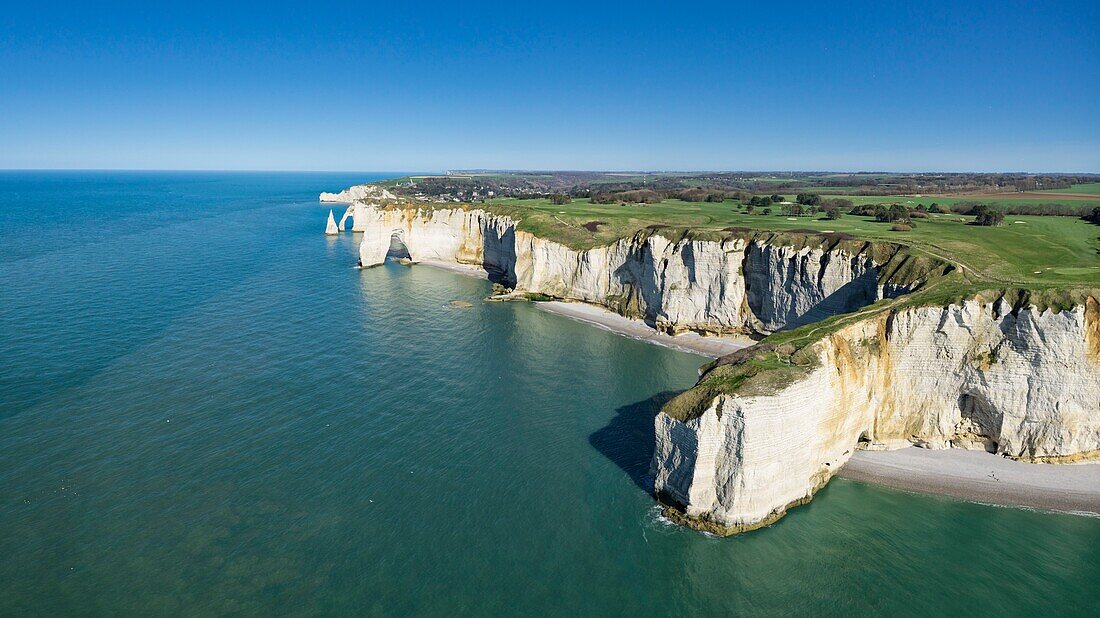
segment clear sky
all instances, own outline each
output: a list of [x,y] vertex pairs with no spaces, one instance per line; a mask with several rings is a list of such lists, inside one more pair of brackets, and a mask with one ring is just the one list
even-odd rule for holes
[[320,1],[244,5],[224,0],[153,9],[154,3],[7,3],[0,15],[0,168],[261,169],[324,170],[441,170],[451,168],[650,170],[1100,171],[1100,2],[931,2],[631,3],[565,2],[328,4]]

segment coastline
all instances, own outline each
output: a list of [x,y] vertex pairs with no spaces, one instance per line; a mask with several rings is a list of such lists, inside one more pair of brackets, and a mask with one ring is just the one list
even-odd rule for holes
[[674,336],[657,331],[641,321],[625,317],[598,306],[579,302],[551,301],[535,303],[536,307],[547,312],[567,317],[630,338],[690,353],[716,358],[756,344],[749,338],[708,337],[693,333],[684,333]]
[[936,450],[911,447],[892,451],[857,451],[838,473],[838,477],[912,492],[946,496],[979,503],[1081,514],[1100,515],[1100,462],[1071,464],[1049,464],[1020,462],[982,451],[959,449]]
[[[716,358],[753,345],[755,342],[747,338],[707,337],[694,333],[684,333],[674,336],[657,331],[641,321],[625,317],[599,306],[581,302],[548,301],[533,303],[538,309],[585,323],[625,337],[689,353]],[[488,277],[487,272],[479,266],[431,260],[425,260],[417,263],[483,279]]]
[[448,262],[431,260],[413,262],[413,264],[421,264],[481,279],[488,279],[488,272],[479,266],[454,262]]
[[[1047,464],[1016,461],[982,451],[910,447],[891,451],[857,451],[836,475],[841,478],[910,492],[944,496],[970,502],[1087,515],[1100,515],[1100,462],[1073,464]],[[625,317],[599,306],[580,302],[548,301],[534,303],[538,309],[585,323],[625,337],[690,353],[715,358],[752,345],[753,340],[702,336],[695,333],[685,333],[674,336],[657,331],[641,321]],[[418,263],[485,280],[489,274],[478,266],[438,261],[424,261]]]

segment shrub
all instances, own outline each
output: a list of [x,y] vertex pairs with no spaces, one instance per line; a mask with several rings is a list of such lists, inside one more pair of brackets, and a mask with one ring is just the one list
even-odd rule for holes
[[1094,207],[1090,213],[1083,216],[1082,219],[1091,223],[1095,224],[1100,225],[1100,207]]
[[774,194],[770,196],[772,202],[777,203],[779,203],[785,201],[783,196],[779,194]]
[[590,197],[590,202],[598,204],[629,203],[658,203],[663,200],[663,196],[655,191],[644,189],[635,190],[616,192],[602,192],[594,194]]
[[764,208],[761,210],[761,214],[764,215],[770,215],[771,213],[771,209],[769,208]]
[[901,204],[893,204],[888,208],[882,204],[875,208],[875,217],[877,221],[882,222],[895,223],[893,222],[908,223],[911,221],[909,211]]
[[725,191],[718,189],[690,188],[679,192],[673,192],[671,195],[688,202],[722,202],[728,197]]
[[565,194],[561,193],[557,193],[550,196],[550,202],[555,205],[563,205],[571,202],[571,197]]
[[806,205],[816,205],[820,203],[821,199],[820,195],[811,193],[799,193],[796,197],[796,201],[801,204]]
[[910,231],[913,229],[911,225],[902,223],[896,223],[891,226],[891,231],[900,232],[905,232]]
[[941,206],[937,203],[932,203],[929,207],[928,211],[931,213],[941,214],[945,214],[950,211]]
[[975,216],[975,224],[981,226],[998,226],[1004,221],[1004,213],[999,210],[994,209],[984,204],[980,204],[974,208],[973,213]]
[[834,207],[838,209],[850,209],[854,206],[851,200],[840,198],[830,198],[828,199],[822,199],[819,206],[823,208],[830,207]]

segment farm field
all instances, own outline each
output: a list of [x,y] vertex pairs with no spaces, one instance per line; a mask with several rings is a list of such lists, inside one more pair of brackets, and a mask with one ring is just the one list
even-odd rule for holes
[[1039,191],[1042,193],[1067,194],[1075,194],[1090,195],[1100,197],[1100,183],[1086,183],[1084,184],[1078,184],[1066,189],[1058,189]]

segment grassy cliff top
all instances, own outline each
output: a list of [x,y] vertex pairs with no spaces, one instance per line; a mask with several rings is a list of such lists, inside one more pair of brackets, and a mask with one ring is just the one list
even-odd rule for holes
[[516,219],[521,230],[580,249],[603,245],[640,233],[658,233],[672,240],[685,235],[710,241],[731,238],[758,239],[777,245],[840,247],[852,252],[867,252],[888,271],[891,281],[921,280],[927,283],[911,294],[880,301],[856,311],[771,335],[752,347],[717,360],[705,367],[697,385],[667,403],[663,410],[675,419],[686,420],[699,416],[718,394],[758,395],[774,392],[808,374],[816,365],[815,343],[847,326],[868,319],[883,319],[892,312],[923,306],[944,306],[976,298],[992,303],[1003,297],[1012,307],[1059,311],[1083,304],[1088,297],[1100,298],[1100,227],[1073,217],[1008,215],[1000,227],[971,226],[972,216],[929,213],[927,219],[916,219],[912,230],[899,232],[871,217],[846,214],[837,220],[825,220],[821,215],[796,217],[743,213],[736,202],[689,202],[670,198],[655,204],[594,204],[582,198],[558,206],[547,199],[505,199],[475,204],[417,202],[393,207],[482,209]]
[[[1095,314],[1100,293],[1100,282],[1094,281],[1092,286],[1053,288],[1020,288],[975,290],[973,285],[966,283],[964,274],[955,271],[915,293],[897,298],[883,300],[854,312],[836,316],[795,329],[774,333],[753,346],[716,359],[701,368],[701,376],[695,386],[670,400],[661,410],[676,420],[687,421],[700,417],[719,394],[747,397],[773,394],[803,378],[819,366],[817,342],[847,327],[868,320],[883,320],[887,324],[890,314],[918,307],[942,306],[974,299],[990,304],[1003,300],[1016,311],[1031,308],[1041,311],[1059,311],[1080,307]],[[872,349],[884,343],[876,336],[860,342],[865,346]]]
[[912,231],[891,231],[891,224],[878,222],[871,217],[844,214],[839,220],[825,220],[821,215],[794,217],[773,214],[744,214],[734,202],[707,203],[668,199],[656,204],[594,204],[582,198],[563,205],[554,205],[547,199],[506,199],[471,205],[460,204],[414,203],[420,208],[480,208],[518,220],[520,229],[580,250],[605,245],[653,226],[664,228],[666,237],[690,232],[699,238],[716,240],[755,231],[822,234],[823,242],[838,238],[904,245],[913,253],[956,264],[976,287],[1038,287],[1090,285],[1100,281],[1100,227],[1073,217],[1008,215],[1000,227],[982,227],[969,224],[973,218],[956,214],[929,214],[928,219],[915,219]]

